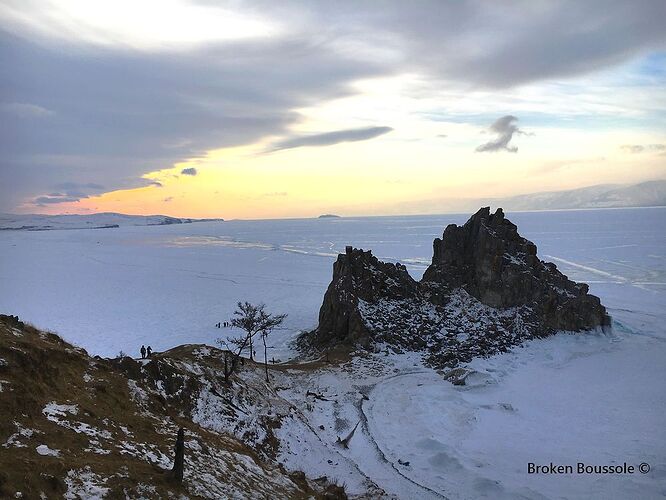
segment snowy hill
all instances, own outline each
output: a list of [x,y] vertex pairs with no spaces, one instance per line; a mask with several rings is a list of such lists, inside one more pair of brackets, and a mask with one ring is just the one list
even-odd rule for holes
[[629,186],[612,184],[598,185],[571,190],[535,193],[515,196],[496,200],[493,204],[502,206],[506,209],[516,211],[562,209],[619,208],[628,207],[666,206],[666,180],[655,180]]
[[[199,346],[186,346],[142,360],[123,357],[112,359],[92,358],[83,350],[66,343],[56,335],[37,330],[14,317],[0,315],[0,392],[4,393],[0,410],[1,469],[0,498],[237,498],[343,498],[340,488],[323,479],[313,480],[296,471],[290,473],[277,463],[266,447],[254,449],[250,446],[280,425],[280,419],[294,421],[285,426],[299,431],[302,438],[309,430],[301,418],[291,416],[288,404],[275,395],[273,399],[256,395],[272,392],[249,365],[243,372],[243,379],[232,386],[219,382],[216,371],[221,351]],[[184,429],[184,479],[182,485],[168,475],[173,465],[173,447],[179,427]],[[241,417],[251,412],[253,418],[245,420]]]
[[116,213],[98,213],[87,215],[52,215],[30,214],[0,214],[0,230],[25,230],[34,231],[64,229],[92,229],[115,228],[123,226],[144,226],[178,224],[205,221],[220,221],[224,219],[200,219],[178,218],[161,215],[142,216],[136,215],[128,215]]

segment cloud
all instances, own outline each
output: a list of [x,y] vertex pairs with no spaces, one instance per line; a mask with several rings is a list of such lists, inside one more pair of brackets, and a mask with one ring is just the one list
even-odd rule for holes
[[174,199],[173,196],[168,196],[170,197],[165,197],[162,201],[166,203],[170,202]]
[[185,168],[181,170],[181,174],[183,175],[192,176],[196,176],[198,172],[197,173],[197,169],[193,167],[188,167],[190,168]]
[[553,160],[547,161],[540,165],[535,166],[531,170],[535,175],[550,174],[560,171],[562,171],[582,165],[585,166],[597,166],[606,161],[606,157],[600,156],[598,157],[592,157],[576,159]]
[[268,148],[268,152],[272,152],[301,147],[318,147],[334,145],[339,143],[369,140],[390,132],[394,129],[386,126],[375,126],[371,127],[341,130],[309,135],[293,136],[274,143]]
[[20,118],[37,118],[50,116],[54,114],[54,112],[41,106],[33,104],[27,103],[11,102],[11,103],[0,104],[0,109],[5,112],[16,116]]
[[519,119],[512,115],[506,115],[496,120],[489,128],[490,132],[496,134],[496,138],[493,140],[481,145],[476,148],[476,152],[495,152],[503,150],[514,153],[518,151],[517,146],[510,146],[509,143],[515,134],[523,134],[528,135],[517,127],[515,123]]
[[[417,5],[399,0],[344,2],[316,2],[256,0],[242,3],[195,0],[167,3],[165,19],[177,19],[171,6],[204,8],[213,20],[231,12],[239,17],[256,15],[278,29],[267,36],[219,37],[227,31],[184,22],[167,31],[158,19],[155,30],[132,30],[132,36],[122,36],[130,26],[113,27],[114,20],[132,17],[145,26],[149,11],[118,1],[104,19],[96,9],[77,9],[68,3],[51,0],[6,0],[7,8],[0,10],[0,59],[3,63],[0,113],[12,115],[0,136],[0,210],[12,210],[24,199],[53,191],[52,186],[64,179],[93,180],[111,190],[145,186],[142,176],[216,149],[252,144],[266,137],[285,135],[304,119],[299,112],[360,91],[354,83],[378,77],[411,74],[423,80],[425,87],[442,90],[453,99],[467,96],[469,90],[515,88],[528,83],[575,77],[609,68],[664,49],[666,4],[663,0],[602,0],[542,2],[511,0],[499,4],[492,2],[424,0]],[[324,145],[287,137],[277,148]]]
[[41,196],[34,199],[33,203],[38,206],[42,206],[52,204],[76,202],[82,198],[75,196],[68,196],[57,193],[54,193],[59,196]]
[[666,145],[662,144],[657,144],[639,145],[633,144],[635,145],[622,145],[621,149],[633,154],[636,154],[646,152],[662,152],[666,151]]
[[99,48],[40,39],[27,31],[14,36],[0,29],[0,58],[5,69],[0,79],[3,100],[17,103],[37,103],[54,112],[45,120],[11,120],[0,136],[0,210],[13,210],[25,199],[53,191],[53,185],[65,179],[88,179],[106,187],[108,191],[145,186],[144,175],[205,154],[208,150],[254,143],[266,136],[284,134],[302,119],[297,110],[353,93],[349,82],[385,73],[377,64],[359,60],[302,36],[285,36],[267,40],[247,40],[217,44],[202,44],[185,49],[178,47],[154,51],[131,51],[122,46]]
[[620,148],[626,151],[634,154],[643,152],[645,149],[645,147],[641,145],[624,145]]
[[332,42],[342,48],[367,53],[369,58],[392,61],[394,71],[414,71],[443,83],[458,82],[471,87],[508,88],[532,82],[588,74],[627,61],[648,50],[661,51],[666,38],[663,21],[666,16],[666,3],[662,0],[644,0],[637,2],[622,0],[562,0],[550,2],[535,2],[528,0],[512,0],[498,4],[493,2],[425,0],[418,2],[418,6],[403,0],[385,0],[379,6],[373,1],[346,2],[316,2],[306,10],[299,0],[274,3],[268,0],[256,3],[262,12],[276,16],[286,23],[298,18],[314,32],[323,31]]
[[96,183],[88,183],[66,182],[62,182],[53,186],[57,189],[69,191],[72,190],[85,190],[102,191],[106,188],[104,186]]
[[58,192],[52,192],[44,196],[38,196],[32,200],[32,204],[40,206],[62,203],[76,202],[82,199],[89,198],[91,195],[98,194],[105,189],[102,185],[95,183],[80,183],[68,181],[58,183],[52,186]]

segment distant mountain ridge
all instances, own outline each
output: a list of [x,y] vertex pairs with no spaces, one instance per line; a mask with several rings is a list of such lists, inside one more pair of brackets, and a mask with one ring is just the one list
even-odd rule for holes
[[540,192],[492,200],[492,205],[501,205],[507,210],[539,210],[562,209],[579,209],[666,206],[666,180],[655,180],[632,185],[605,184],[563,191]]
[[503,207],[507,212],[518,211],[624,208],[653,207],[666,206],[666,178],[633,184],[602,184],[566,190],[535,192],[503,197],[465,197],[462,191],[460,196],[441,196],[425,199],[400,202],[387,208],[393,215],[408,214],[416,215],[453,213],[458,214],[475,211],[478,207],[487,205]]
[[96,229],[117,228],[123,226],[145,226],[178,224],[209,221],[223,221],[223,219],[203,219],[179,218],[161,215],[140,216],[107,212],[85,215],[76,214],[68,215],[17,214],[0,214],[0,230],[19,230],[36,231],[66,229]]

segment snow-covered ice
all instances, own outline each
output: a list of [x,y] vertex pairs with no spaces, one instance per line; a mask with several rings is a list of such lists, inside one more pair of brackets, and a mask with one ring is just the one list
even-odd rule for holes
[[[287,344],[300,330],[315,327],[323,294],[331,278],[333,260],[349,244],[371,250],[380,258],[404,263],[417,279],[430,262],[433,241],[449,223],[464,223],[468,215],[210,222],[148,227],[130,226],[113,229],[27,232],[21,231],[0,231],[0,310],[56,332],[94,354],[113,356],[122,351],[136,355],[141,343],[159,351],[183,343],[214,343],[218,336],[234,335],[232,330],[214,328],[215,323],[229,319],[238,300],[265,301],[271,311],[289,313],[284,329],[273,333],[271,356],[282,359],[290,355]],[[541,258],[554,261],[570,278],[591,283],[591,292],[600,295],[615,317],[621,308],[641,322],[643,296],[663,304],[666,287],[665,208],[507,214],[525,236],[537,243]]]
[[[368,376],[360,389],[327,372],[310,381],[319,390],[348,391],[348,400],[337,403],[315,401],[308,417],[312,426],[340,424],[340,432],[328,427],[320,433],[328,442],[347,432],[362,411],[367,420],[342,455],[381,487],[404,498],[445,495],[451,498],[596,498],[656,498],[666,496],[666,433],[663,425],[666,403],[666,208],[647,208],[507,214],[524,236],[537,243],[541,259],[552,261],[572,279],[589,283],[591,293],[600,296],[615,321],[613,334],[558,335],[470,365],[478,372],[466,387],[455,387],[408,356],[391,358],[397,372]],[[186,343],[214,344],[216,337],[235,333],[213,325],[230,317],[238,300],[265,301],[270,311],[289,313],[284,329],[273,332],[269,357],[285,360],[294,354],[288,344],[300,331],[314,327],[334,259],[349,244],[371,250],[381,259],[402,262],[417,279],[430,262],[433,241],[449,223],[464,223],[468,215],[225,222],[109,229],[36,232],[3,231],[0,235],[0,310],[54,331],[94,354],[113,356],[121,350],[136,355],[141,343],[158,351]],[[547,476],[526,474],[527,462],[573,464],[580,461],[595,465],[648,462],[651,473],[625,476]],[[59,421],[74,411],[54,403],[47,414]],[[290,455],[291,466],[309,466]],[[317,475],[329,463],[314,464]],[[286,399],[299,396],[285,390]],[[363,483],[350,479],[350,486]]]
[[[511,498],[619,498],[659,498],[666,486],[666,430],[663,425],[663,416],[666,411],[664,350],[646,351],[645,339],[611,338],[601,335],[562,335],[532,342],[525,348],[484,360],[476,360],[470,365],[484,375],[478,385],[458,387],[442,382],[436,373],[426,371],[396,376],[377,385],[364,408],[368,415],[370,432],[388,459],[395,463],[400,459],[411,463],[401,469],[405,475],[452,498],[466,497]],[[623,476],[547,476],[526,474],[529,462],[542,465],[551,463],[576,466],[579,461],[590,465],[651,464],[655,474]]]

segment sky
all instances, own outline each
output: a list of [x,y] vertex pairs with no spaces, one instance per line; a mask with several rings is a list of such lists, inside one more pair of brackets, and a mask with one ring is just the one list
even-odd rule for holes
[[130,0],[0,0],[0,213],[69,213],[114,212],[195,217],[252,218],[309,217],[324,213],[353,215],[454,212],[462,199],[501,197],[611,183],[626,184],[666,178],[666,4],[662,0],[510,1],[414,0],[298,1]]

